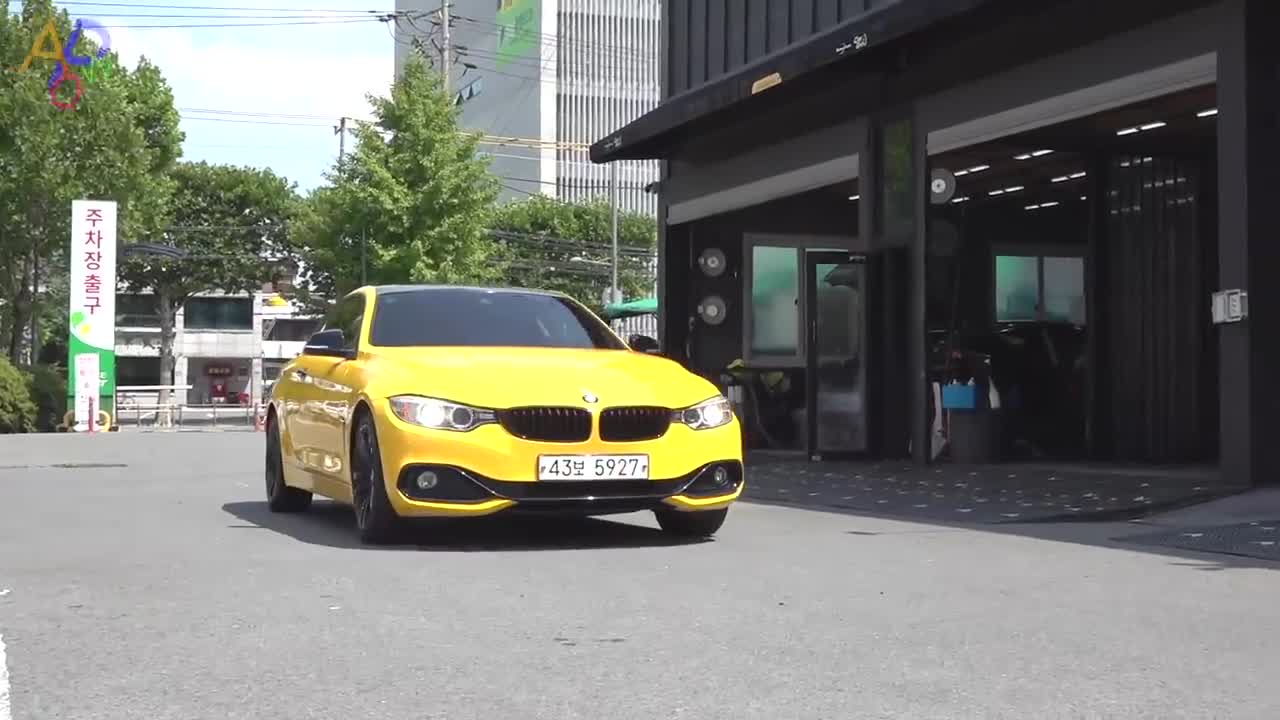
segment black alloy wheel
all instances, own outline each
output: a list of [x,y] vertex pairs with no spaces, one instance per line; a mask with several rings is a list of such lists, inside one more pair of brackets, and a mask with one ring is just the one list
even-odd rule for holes
[[351,470],[353,503],[360,540],[368,545],[390,541],[397,529],[398,519],[387,495],[375,423],[367,412],[359,415],[353,440],[353,459]]
[[715,534],[727,519],[728,507],[719,510],[699,511],[680,511],[672,509],[663,509],[654,511],[659,525],[663,531],[673,535],[696,538],[707,538]]
[[275,416],[270,416],[266,431],[265,479],[267,500],[269,510],[278,513],[300,512],[308,509],[314,496],[311,492],[286,485],[284,475],[280,431]]

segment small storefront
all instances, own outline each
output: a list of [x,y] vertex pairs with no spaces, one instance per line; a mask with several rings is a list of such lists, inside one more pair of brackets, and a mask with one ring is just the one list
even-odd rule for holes
[[1033,4],[998,0],[896,0],[841,18],[845,3],[808,0],[810,11],[753,24],[731,13],[715,22],[694,3],[666,2],[665,103],[593,146],[593,161],[661,158],[658,331],[664,352],[725,386],[746,416],[750,446],[822,458],[852,456],[946,459],[957,421],[974,416],[949,405],[972,380],[969,402],[1000,419],[982,441],[991,458],[1215,465],[1230,482],[1261,483],[1280,476],[1280,461],[1266,452],[1263,419],[1270,415],[1280,343],[1264,328],[1280,306],[1268,279],[1280,260],[1269,190],[1280,187],[1275,161],[1280,100],[1270,76],[1280,53],[1269,32],[1280,28],[1280,6],[1258,0],[1053,1]]
[[250,401],[252,360],[247,358],[188,358],[188,376],[191,380],[188,402],[194,405],[247,405]]

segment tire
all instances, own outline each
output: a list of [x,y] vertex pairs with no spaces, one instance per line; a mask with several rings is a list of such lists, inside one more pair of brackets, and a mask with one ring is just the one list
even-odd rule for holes
[[684,537],[707,538],[715,534],[727,519],[728,507],[717,510],[684,512],[673,510],[659,510],[655,512],[657,521],[662,530],[667,533]]
[[311,492],[289,486],[285,483],[279,427],[273,416],[268,422],[266,430],[266,461],[265,476],[267,503],[270,511],[278,513],[293,513],[305,511],[310,507],[313,497]]
[[351,476],[353,504],[360,541],[366,544],[380,544],[393,540],[399,528],[399,519],[387,495],[375,423],[366,411],[358,416],[352,443]]

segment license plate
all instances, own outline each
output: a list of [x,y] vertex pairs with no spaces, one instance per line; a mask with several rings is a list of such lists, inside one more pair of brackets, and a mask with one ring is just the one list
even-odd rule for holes
[[541,455],[538,460],[538,480],[649,480],[649,455]]

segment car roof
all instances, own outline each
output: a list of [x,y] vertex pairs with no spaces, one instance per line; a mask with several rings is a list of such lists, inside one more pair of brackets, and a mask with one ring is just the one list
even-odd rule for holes
[[383,295],[413,293],[427,293],[441,291],[480,293],[500,292],[504,293],[556,297],[568,297],[562,292],[523,288],[450,285],[408,284],[369,286],[377,296]]

